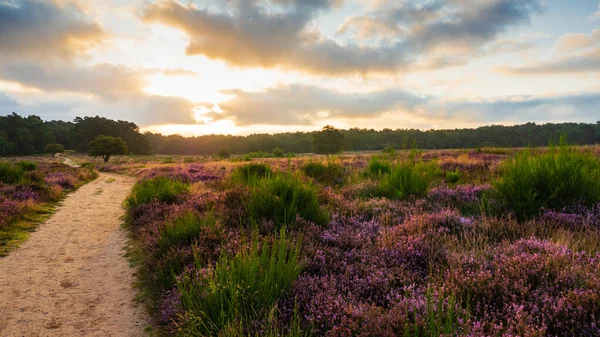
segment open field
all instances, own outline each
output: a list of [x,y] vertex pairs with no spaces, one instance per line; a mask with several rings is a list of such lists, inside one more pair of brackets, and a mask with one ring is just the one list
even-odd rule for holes
[[579,148],[563,145],[551,148],[518,150],[495,149],[446,151],[406,151],[387,154],[355,154],[333,157],[303,157],[241,161],[213,161],[180,157],[121,157],[99,170],[127,173],[140,179],[126,201],[129,227],[137,245],[132,254],[140,269],[140,290],[160,332],[166,335],[227,336],[594,336],[600,335],[600,156],[597,147]]

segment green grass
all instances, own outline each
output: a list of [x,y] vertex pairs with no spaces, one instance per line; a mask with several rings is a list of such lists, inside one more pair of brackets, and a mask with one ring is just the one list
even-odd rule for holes
[[318,202],[318,191],[316,186],[300,180],[298,177],[287,174],[264,179],[251,190],[249,200],[245,201],[245,206],[251,220],[255,222],[263,220],[267,221],[272,220],[278,229],[294,222],[298,213],[304,219],[313,222],[318,225],[325,226],[328,222],[328,215]]
[[305,175],[311,178],[320,183],[329,185],[340,184],[344,181],[346,177],[344,169],[341,165],[332,161],[328,161],[326,164],[319,162],[310,162],[304,165],[301,169]]
[[155,201],[172,204],[179,200],[182,194],[189,192],[189,184],[163,177],[157,177],[151,179],[138,182],[133,188],[130,194],[125,201],[127,207],[131,209],[140,205]]
[[25,170],[21,167],[17,165],[13,165],[9,162],[0,162],[0,182],[7,184],[19,184],[24,182],[25,178],[24,176]]
[[292,285],[300,274],[302,269],[299,259],[299,244],[291,242],[286,236],[285,231],[281,230],[279,236],[272,244],[264,243],[259,247],[257,235],[254,237],[251,248],[242,251],[233,257],[223,255],[213,269],[206,276],[199,278],[195,275],[184,274],[178,281],[177,286],[181,293],[181,303],[187,314],[187,319],[180,332],[182,336],[243,336],[244,327],[259,315],[269,313],[277,301]]
[[367,174],[368,174],[372,176],[378,176],[391,173],[392,169],[392,165],[388,162],[381,159],[377,157],[372,157],[369,161],[368,165],[367,166]]
[[173,221],[166,224],[164,228],[162,228],[159,234],[158,245],[159,250],[157,254],[162,255],[170,249],[177,246],[190,245],[199,237],[203,227],[216,227],[217,219],[211,214],[206,214],[200,217],[196,214],[190,212],[182,215]]
[[452,185],[457,184],[460,180],[462,176],[462,175],[459,169],[458,168],[454,171],[446,172],[445,179],[447,183]]
[[0,257],[7,256],[12,251],[18,247],[29,238],[30,233],[34,232],[38,227],[41,224],[50,218],[54,213],[58,204],[59,203],[48,203],[37,206],[34,212],[24,215],[19,219],[14,221],[3,227],[0,227]]
[[250,163],[243,165],[239,166],[233,171],[232,176],[232,181],[237,183],[250,184],[255,184],[259,180],[273,175],[273,171],[269,165],[260,163]]
[[406,199],[410,197],[424,197],[427,193],[432,183],[439,174],[439,169],[435,163],[421,163],[411,160],[402,162],[393,168],[389,174],[381,177],[378,186],[378,194],[380,196],[392,199]]
[[512,212],[521,220],[528,219],[538,214],[543,209],[551,209],[558,210],[575,203],[581,203],[588,206],[592,205],[600,201],[600,159],[596,157],[590,152],[569,146],[563,138],[559,146],[552,146],[545,152],[535,155],[532,150],[526,150],[519,153],[512,159],[505,161],[501,168],[501,177],[492,184],[498,197],[505,205]]

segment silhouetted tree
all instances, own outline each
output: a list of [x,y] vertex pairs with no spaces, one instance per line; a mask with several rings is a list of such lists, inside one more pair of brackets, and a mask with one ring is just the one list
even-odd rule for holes
[[317,133],[313,134],[313,148],[315,153],[320,154],[327,154],[327,155],[341,152],[343,148],[344,144],[344,134],[342,134],[340,130],[335,129],[333,126],[328,125],[323,127],[322,131]]

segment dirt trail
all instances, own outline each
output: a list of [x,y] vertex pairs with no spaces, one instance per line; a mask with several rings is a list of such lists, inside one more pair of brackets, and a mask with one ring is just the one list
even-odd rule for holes
[[134,280],[133,272],[123,255],[126,238],[120,227],[123,212],[122,203],[135,180],[128,177],[103,173],[99,178],[67,196],[52,217],[30,236],[29,240],[7,257],[0,259],[0,336],[143,336],[146,323],[143,306],[133,304],[134,292],[131,285]]

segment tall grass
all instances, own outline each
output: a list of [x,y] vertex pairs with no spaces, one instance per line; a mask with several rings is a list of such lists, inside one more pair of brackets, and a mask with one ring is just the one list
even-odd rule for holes
[[293,223],[298,214],[304,219],[313,222],[318,225],[325,226],[328,222],[328,215],[323,208],[319,205],[317,188],[313,185],[302,181],[297,177],[288,174],[271,177],[263,180],[251,190],[250,196],[245,205],[250,219],[254,221],[272,220],[277,227],[280,228],[289,224]]
[[273,171],[269,165],[260,163],[250,163],[237,167],[232,174],[232,181],[247,184],[255,184],[259,180],[273,175]]
[[187,319],[182,328],[182,335],[207,336],[246,336],[242,332],[249,323],[259,316],[267,316],[279,298],[289,289],[300,274],[302,268],[299,259],[299,245],[290,241],[282,228],[278,238],[274,239],[273,244],[263,243],[259,249],[257,234],[253,239],[251,247],[242,251],[232,258],[223,255],[213,269],[205,275],[199,277],[186,273],[179,279],[177,286],[181,293],[181,304],[187,315]]
[[310,162],[306,164],[301,168],[305,175],[311,178],[320,183],[332,185],[337,184],[343,183],[345,176],[344,168],[339,164],[329,160],[326,164],[319,162]]
[[389,174],[392,170],[392,166],[390,162],[386,161],[383,160],[377,157],[372,157],[369,161],[368,165],[367,166],[367,173],[373,176],[378,176],[386,174]]
[[178,217],[173,221],[166,224],[160,231],[158,242],[159,254],[166,252],[169,249],[177,246],[190,245],[198,238],[201,232],[204,227],[210,227],[214,228],[217,224],[217,220],[213,214],[207,213],[200,217],[196,214],[189,212]]
[[179,199],[181,195],[189,191],[189,184],[185,183],[165,177],[158,177],[147,180],[139,181],[133,188],[132,191],[125,201],[128,208],[133,208],[137,206],[155,201],[166,203],[174,203]]
[[578,149],[568,145],[563,137],[559,146],[550,146],[547,152],[535,155],[529,149],[519,153],[512,159],[507,160],[501,167],[501,177],[492,184],[499,198],[521,221],[535,216],[543,209],[551,209],[558,210],[575,203],[581,203],[588,206],[600,201],[600,159],[594,156],[591,152]]
[[410,197],[422,197],[426,195],[433,181],[439,173],[439,168],[433,162],[425,163],[416,162],[413,160],[408,161],[404,161],[392,168],[391,172],[380,179],[378,187],[378,195],[392,199],[406,199]]
[[18,184],[23,182],[25,170],[21,167],[17,165],[12,165],[8,162],[0,162],[0,182],[7,184]]

